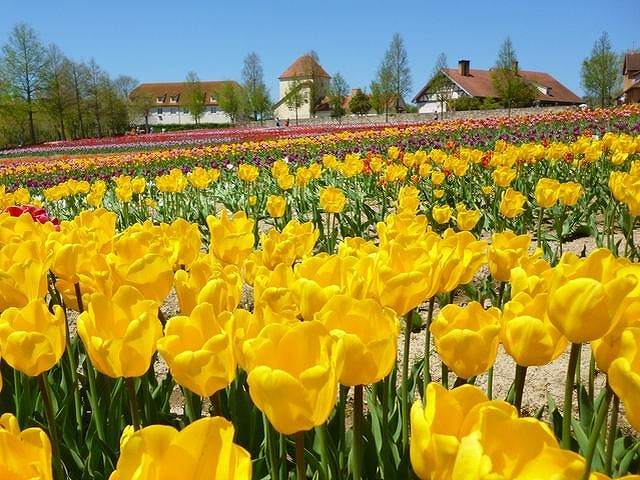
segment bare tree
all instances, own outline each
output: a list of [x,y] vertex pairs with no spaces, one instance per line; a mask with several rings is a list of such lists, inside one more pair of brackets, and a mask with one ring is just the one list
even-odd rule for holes
[[45,50],[36,33],[31,27],[21,22],[13,28],[7,43],[3,46],[2,51],[4,58],[0,70],[2,79],[7,83],[12,94],[23,100],[26,104],[29,126],[31,143],[36,143],[36,133],[34,121],[35,101],[42,86],[43,74],[46,58]]
[[69,61],[69,67],[68,65],[73,92],[73,102],[79,129],[80,136],[85,138],[86,134],[85,125],[83,116],[84,104],[84,99],[87,94],[89,81],[89,72],[85,64]]
[[251,52],[245,58],[242,73],[242,79],[244,91],[247,97],[246,102],[252,114],[254,120],[258,120],[262,123],[265,113],[269,111],[271,104],[268,90],[264,82],[262,64],[259,56],[255,52]]
[[102,91],[101,87],[104,79],[105,74],[93,58],[89,61],[88,68],[88,89],[87,91],[93,115],[96,123],[96,129],[98,137],[102,137],[102,108],[101,99]]
[[202,84],[196,72],[192,71],[187,73],[186,82],[187,86],[185,92],[187,99],[188,108],[195,121],[196,125],[199,124],[200,119],[204,113],[205,109],[205,93],[203,89]]
[[621,59],[612,49],[607,32],[603,32],[594,45],[590,56],[583,61],[581,73],[581,82],[584,89],[588,96],[597,100],[601,107],[605,107],[611,103],[615,94],[620,87],[621,75]]
[[69,61],[55,44],[48,47],[47,58],[43,72],[42,104],[45,110],[57,125],[59,139],[63,140],[67,138],[65,124],[65,118],[69,108],[72,104],[73,100],[73,94],[69,69]]
[[395,110],[399,111],[404,102],[404,98],[409,92],[412,86],[412,82],[407,53],[402,38],[399,33],[395,33],[388,49],[385,54],[383,62],[385,72],[391,76],[390,80],[393,86],[393,92],[395,96]]
[[453,85],[450,80],[443,72],[447,67],[447,58],[445,53],[440,53],[437,58],[430,82],[431,83],[430,90],[435,93],[436,98],[440,105],[440,109],[441,117],[444,117],[444,107],[451,98],[453,91]]

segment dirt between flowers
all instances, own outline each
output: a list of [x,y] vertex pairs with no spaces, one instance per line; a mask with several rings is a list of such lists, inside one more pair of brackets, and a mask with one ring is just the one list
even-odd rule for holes
[[[562,411],[565,381],[569,354],[568,348],[558,359],[542,367],[528,367],[523,398],[523,415],[532,416],[536,414],[541,406],[547,405],[549,396]],[[493,391],[493,399],[505,399],[511,387],[515,373],[515,363],[500,345],[494,368]],[[410,366],[423,359],[425,350],[425,331],[424,326],[419,332],[411,334],[409,357]],[[584,250],[588,253],[597,248],[593,237],[583,237],[564,244],[564,251],[580,255]],[[179,307],[176,292],[172,291],[161,307],[166,319],[179,314]],[[441,381],[441,361],[432,343],[430,353],[430,370],[433,381]],[[581,382],[586,386],[590,357],[590,345],[584,345],[580,357]],[[176,414],[183,414],[184,398],[179,387],[175,386],[170,401],[171,411]],[[245,286],[240,304],[241,308],[251,309],[253,303],[252,288]],[[158,357],[154,369],[158,378],[164,378],[168,372],[168,367],[162,358]],[[621,403],[620,428],[627,434],[637,435],[624,416],[624,407]],[[398,371],[402,369],[403,355],[404,331],[398,337],[398,354],[397,359]],[[596,396],[604,386],[606,378],[604,373],[596,370],[595,383]],[[75,336],[77,312],[69,312],[71,336]],[[475,384],[486,391],[488,376],[484,374],[477,377]],[[453,300],[458,304],[465,304],[468,300],[459,290]],[[349,393],[347,409],[347,423],[350,424],[350,415],[353,389]],[[427,314],[426,303],[418,310],[425,324]],[[203,415],[209,415],[209,399],[203,399]],[[640,244],[640,230],[635,230],[634,239],[636,245]],[[487,276],[488,272],[484,266],[477,277]],[[456,379],[454,374],[450,373],[449,382],[450,388]],[[548,408],[541,415],[544,420],[548,419]],[[437,301],[434,308],[434,319],[439,311]],[[577,406],[574,399],[574,415],[577,415]],[[620,236],[616,241],[623,240]]]

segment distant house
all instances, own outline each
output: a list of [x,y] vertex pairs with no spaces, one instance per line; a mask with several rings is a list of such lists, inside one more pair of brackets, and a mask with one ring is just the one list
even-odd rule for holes
[[[129,94],[132,99],[141,95],[148,95],[151,99],[148,122],[151,125],[186,124],[194,124],[196,119],[189,113],[188,84],[184,82],[171,82],[167,83],[142,83]],[[230,123],[230,117],[224,112],[219,109],[216,95],[224,85],[230,83],[237,85],[235,81],[203,81],[201,85],[203,92],[203,102],[205,109],[203,114],[199,119],[199,123],[223,124]],[[144,123],[143,119],[137,123]]]
[[626,54],[625,55],[623,65],[623,92],[619,99],[624,103],[640,103],[640,52],[631,52]]
[[[486,98],[497,99],[497,95],[493,86],[491,70],[471,69],[469,60],[460,60],[457,68],[443,68],[439,72],[446,77],[447,98],[453,99],[464,97],[475,97],[482,101]],[[535,104],[541,106],[572,105],[578,105],[583,102],[580,98],[548,73],[522,70],[518,70],[518,75],[538,90]],[[432,113],[440,110],[442,95],[438,95],[431,80],[422,88],[412,101],[417,104],[419,113]],[[443,105],[445,112],[447,106]]]
[[[330,116],[330,107],[326,98],[329,88],[330,76],[312,56],[307,54],[296,59],[279,77],[279,100],[274,106],[274,115],[281,120],[292,120],[296,118],[301,119],[307,119],[313,116]],[[290,99],[297,94],[302,101],[297,109],[291,105]]]

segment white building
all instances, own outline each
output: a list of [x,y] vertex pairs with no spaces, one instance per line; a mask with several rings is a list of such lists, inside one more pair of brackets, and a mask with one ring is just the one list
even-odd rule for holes
[[[148,125],[196,124],[195,120],[189,109],[189,100],[187,96],[188,84],[184,82],[171,82],[167,83],[143,83],[131,92],[131,98],[143,95],[147,96],[149,101],[148,118]],[[199,118],[199,124],[227,124],[232,121],[227,114],[219,109],[216,95],[224,85],[230,83],[237,85],[235,81],[210,81],[201,83],[203,98],[204,112]],[[135,123],[145,123],[144,117]]]
[[[302,55],[291,64],[279,77],[279,100],[274,106],[274,116],[282,121],[286,120],[295,121],[295,119],[307,119],[313,116],[327,116],[331,113],[326,96],[329,88],[330,76],[311,55]],[[291,100],[293,96],[297,96],[295,100]]]
[[[494,88],[492,78],[492,70],[482,69],[470,69],[470,60],[460,60],[457,68],[444,68],[440,70],[439,75],[428,82],[418,93],[412,101],[417,104],[419,113],[431,113],[442,110],[447,111],[447,100],[453,100],[463,97],[471,97],[479,100],[490,99],[497,100],[498,96]],[[579,105],[583,101],[565,86],[548,73],[543,72],[519,70],[516,63],[516,74],[529,84],[536,88],[535,106],[560,106]],[[433,82],[436,78],[443,81]]]

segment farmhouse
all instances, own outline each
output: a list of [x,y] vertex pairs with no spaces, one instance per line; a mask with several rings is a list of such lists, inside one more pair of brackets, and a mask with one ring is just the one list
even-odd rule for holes
[[[433,80],[427,83],[418,93],[412,101],[417,104],[420,113],[431,113],[439,111],[442,106],[446,112],[447,106],[443,98],[452,99],[463,97],[474,97],[480,100],[487,98],[497,98],[492,81],[491,70],[471,69],[469,60],[460,60],[457,68],[442,68],[439,73],[445,77],[445,82],[438,82],[438,89],[434,88]],[[536,105],[543,106],[570,105],[578,105],[583,102],[579,97],[548,73],[522,70],[518,70],[518,75],[537,89]]]
[[[147,102],[148,121],[149,125],[192,124],[196,123],[189,110],[189,85],[184,82],[169,82],[167,83],[143,83],[133,90],[130,96],[132,99],[137,97],[144,96]],[[204,81],[200,83],[202,91],[204,111],[198,123],[225,124],[230,122],[229,116],[218,108],[217,94],[224,85],[230,83],[237,85],[236,81]]]
[[281,120],[307,119],[316,116],[327,116],[331,113],[326,97],[329,88],[330,76],[316,60],[311,55],[305,54],[296,59],[279,77],[279,100],[274,106],[274,115]]
[[620,99],[623,103],[640,103],[640,52],[631,52],[626,54],[625,55],[623,65],[623,92]]

